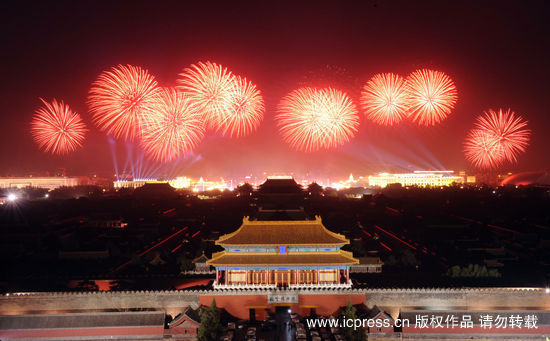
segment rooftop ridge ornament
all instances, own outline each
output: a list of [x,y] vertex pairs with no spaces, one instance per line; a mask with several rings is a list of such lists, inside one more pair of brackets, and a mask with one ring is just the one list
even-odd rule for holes
[[289,223],[303,225],[315,225],[321,223],[322,225],[322,219],[320,215],[315,215],[315,219],[303,220],[251,220],[249,216],[244,216],[242,222],[243,220],[243,224],[252,225],[277,225],[283,223]]

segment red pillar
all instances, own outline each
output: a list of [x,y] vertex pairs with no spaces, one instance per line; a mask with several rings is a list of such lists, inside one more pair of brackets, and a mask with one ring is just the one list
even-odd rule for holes
[[287,275],[288,276],[287,279],[287,283],[284,284],[287,286],[289,286],[291,282],[291,270],[288,270]]

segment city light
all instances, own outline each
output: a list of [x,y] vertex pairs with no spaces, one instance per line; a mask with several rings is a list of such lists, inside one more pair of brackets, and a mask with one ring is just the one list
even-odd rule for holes
[[[312,183],[316,183],[323,188],[331,188],[339,191],[354,188],[374,188],[379,187],[383,188],[390,184],[399,183],[403,186],[419,186],[424,187],[428,186],[439,187],[449,186],[455,183],[475,183],[475,177],[467,176],[464,171],[457,175],[451,170],[446,170],[442,171],[415,171],[412,173],[398,173],[396,174],[384,172],[376,174],[367,174],[360,176],[355,176],[351,174],[346,178],[334,180],[320,181],[320,179],[309,177],[300,177],[296,179],[304,189]],[[113,181],[114,189],[127,188],[137,188],[146,184],[167,183],[172,187],[179,190],[183,189],[187,189],[195,193],[216,190],[224,191],[225,190],[233,191],[238,186],[248,183],[254,188],[257,189],[259,185],[258,180],[262,183],[264,179],[295,179],[291,176],[285,175],[267,175],[263,177],[251,177],[249,176],[239,177],[228,180],[222,178],[212,179],[204,177],[194,178],[186,176],[179,176],[172,179],[141,179],[139,178]]]
[[117,180],[113,182],[114,189],[129,188],[137,188],[149,184],[155,184],[166,183],[176,189],[188,189],[196,193],[201,192],[215,190],[234,190],[235,188],[230,180],[229,184],[224,179],[216,180],[205,180],[202,176],[198,179],[194,179],[187,177],[177,177],[174,179],[169,180],[149,179]]
[[9,194],[8,196],[8,200],[11,201],[15,201],[17,198],[18,197],[14,194]]
[[330,187],[333,188],[337,190],[348,189],[354,187],[360,187],[359,182],[364,178],[362,177],[357,178],[359,179],[355,179],[351,173],[349,177],[349,178],[345,180],[337,181],[339,182],[334,182],[330,184]]
[[180,189],[187,188],[191,187],[191,179],[186,177],[177,177],[177,178],[168,182],[173,188]]

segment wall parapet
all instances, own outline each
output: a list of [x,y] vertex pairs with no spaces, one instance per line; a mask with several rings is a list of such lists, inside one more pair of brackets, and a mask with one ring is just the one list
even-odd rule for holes
[[138,309],[176,311],[190,307],[198,308],[201,296],[262,295],[278,294],[319,295],[365,295],[365,302],[369,307],[376,305],[394,312],[407,308],[434,309],[491,309],[495,308],[514,309],[525,309],[529,308],[550,310],[550,292],[545,288],[386,288],[331,288],[314,287],[310,288],[263,288],[249,289],[245,288],[217,289],[148,290],[130,291],[66,292],[31,292],[7,293],[0,296],[0,315],[37,312],[84,311],[120,311]]

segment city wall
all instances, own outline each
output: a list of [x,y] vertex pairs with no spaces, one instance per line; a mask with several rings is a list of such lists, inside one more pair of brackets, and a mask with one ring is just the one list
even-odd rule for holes
[[17,293],[0,295],[0,315],[15,314],[58,313],[104,311],[163,310],[174,317],[188,307],[197,308],[199,304],[199,293],[195,291],[130,291],[96,292],[71,292]]
[[[242,295],[266,296],[274,290],[199,290],[147,291],[97,292],[37,293],[11,293],[0,296],[0,314],[62,313],[71,312],[102,311],[163,310],[174,317],[188,307],[196,308],[210,299],[215,297],[220,303],[231,300],[233,304],[248,301]],[[480,310],[484,309],[521,310],[550,310],[550,295],[545,288],[462,288],[458,289],[296,289],[300,297],[307,297],[307,304],[313,305],[316,300],[314,296],[319,295],[319,303],[329,297],[342,297],[341,306],[345,305],[350,296],[365,295],[364,303],[369,307],[376,305],[396,318],[400,309],[457,309]]]
[[550,310],[550,292],[544,288],[471,288],[439,289],[371,289],[365,290],[366,304],[369,308],[375,304],[396,318],[400,309],[427,309],[431,310],[454,309],[477,310]]

